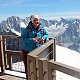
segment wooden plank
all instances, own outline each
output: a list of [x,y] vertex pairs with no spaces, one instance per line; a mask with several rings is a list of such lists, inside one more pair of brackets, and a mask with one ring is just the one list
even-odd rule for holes
[[53,45],[55,44],[53,44],[49,46],[50,51],[49,60],[53,59],[54,58],[53,55],[54,55],[53,52]]
[[42,51],[43,51],[49,46],[54,43],[54,40],[51,40],[41,46],[35,49],[28,54],[28,55],[35,56],[39,55]]
[[37,80],[39,80],[39,69],[38,60],[39,60],[37,56],[36,58],[36,68]]
[[21,55],[22,57],[22,54],[23,56],[22,51],[17,51],[7,50],[4,52],[9,53],[9,51],[11,55],[20,56]]
[[3,73],[5,74],[0,73],[0,80],[27,80],[23,77],[15,76],[7,74]]
[[2,60],[1,55],[1,40],[0,43],[0,68],[1,66],[1,61],[2,63],[1,58]]
[[28,55],[27,60],[27,64],[28,76],[28,80],[36,80],[37,78],[36,65],[36,58]]
[[44,79],[42,80],[48,80],[48,61],[47,60],[43,60],[43,73]]
[[54,39],[53,50],[53,58],[55,62],[56,60],[56,39]]
[[11,70],[12,68],[12,57],[10,51],[7,55],[7,66],[8,64],[7,69]]
[[0,68],[1,66],[1,52],[0,54]]
[[48,62],[48,80],[53,80],[52,74],[53,70],[53,68],[51,67],[53,67],[51,63]]
[[46,49],[41,52],[40,53],[40,54],[36,55],[40,58],[47,58],[45,59],[50,60],[50,56],[51,52],[50,47],[49,45]]
[[44,80],[43,73],[43,61],[42,60],[38,60],[38,72],[39,70],[38,74],[39,72],[39,76],[38,80]]
[[21,36],[9,35],[3,35],[3,38],[21,38]]
[[57,62],[53,61],[49,61],[49,66],[53,67],[52,68],[52,69],[57,70],[59,71],[67,74],[77,78],[80,79],[80,69],[70,66]]
[[3,74],[5,70],[5,66],[4,53],[4,48],[3,44],[4,46],[3,38],[4,37],[0,36],[0,41],[1,39],[0,43],[0,46],[1,50],[0,48],[1,52],[0,50],[1,54],[1,71]]

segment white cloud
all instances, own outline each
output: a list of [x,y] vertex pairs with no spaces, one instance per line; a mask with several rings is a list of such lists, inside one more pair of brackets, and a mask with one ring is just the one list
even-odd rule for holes
[[39,14],[41,18],[50,19],[57,19],[62,17],[65,18],[80,18],[80,11],[75,11],[73,12],[61,12],[63,13],[59,12],[52,12],[48,13],[50,12],[46,13],[37,13]]
[[8,0],[10,1],[3,1],[2,5],[1,3],[0,6],[19,6],[24,5],[24,4],[29,2],[33,0],[15,0],[17,1],[13,0]]
[[[43,1],[39,1],[33,0],[35,1],[31,0],[18,0],[14,1],[16,0],[11,0],[5,1],[3,0],[3,3],[0,4],[0,6],[61,6],[63,3],[64,4],[65,1],[63,0],[59,0],[53,2],[55,3],[48,1],[46,3]],[[61,3],[62,3],[62,4],[61,4]]]

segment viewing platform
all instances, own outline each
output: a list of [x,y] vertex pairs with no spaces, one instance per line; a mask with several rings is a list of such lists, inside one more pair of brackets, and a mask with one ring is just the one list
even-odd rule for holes
[[0,80],[56,80],[56,71],[59,71],[69,75],[77,78],[80,79],[80,69],[72,67],[68,65],[62,63],[56,62],[56,39],[53,39],[49,40],[41,46],[30,52],[27,56],[27,72],[26,74],[25,68],[23,62],[23,60],[21,48],[22,44],[21,46],[22,42],[21,44],[21,37],[17,36],[10,35],[4,36],[0,35]]

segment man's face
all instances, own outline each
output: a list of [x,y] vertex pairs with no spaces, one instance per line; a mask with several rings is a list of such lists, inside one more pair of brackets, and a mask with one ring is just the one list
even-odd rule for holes
[[35,18],[33,21],[33,24],[36,29],[38,27],[40,22],[39,19]]

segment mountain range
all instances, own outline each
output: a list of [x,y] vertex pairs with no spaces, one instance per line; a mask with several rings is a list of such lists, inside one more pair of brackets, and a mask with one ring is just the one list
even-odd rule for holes
[[[60,17],[62,18],[50,20],[47,20],[40,18],[40,20],[43,26],[48,30],[49,36],[51,38],[56,38],[58,42],[62,43],[62,45],[70,49],[80,52],[80,19],[76,18],[65,18],[67,19]],[[5,20],[1,21],[0,26],[0,35],[18,35],[18,33],[21,33],[22,29],[28,25],[26,24],[28,24],[30,20],[29,21],[29,17],[26,17],[26,19],[21,19],[17,16],[10,16],[12,17],[8,17],[7,20],[3,21]],[[21,22],[23,22],[26,26],[22,25],[24,26],[20,26]]]

